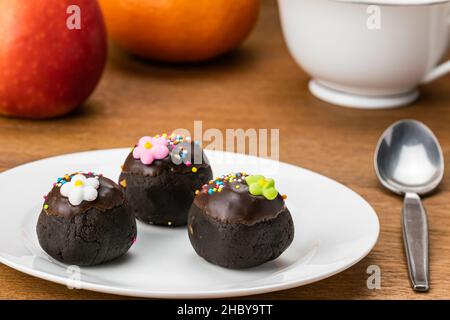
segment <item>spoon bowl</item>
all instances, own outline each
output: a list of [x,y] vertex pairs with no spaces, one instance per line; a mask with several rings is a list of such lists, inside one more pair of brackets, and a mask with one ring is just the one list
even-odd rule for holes
[[425,195],[431,192],[439,185],[443,178],[444,172],[443,154],[437,139],[431,130],[427,126],[420,122],[413,120],[404,120],[394,124],[385,131],[379,142],[376,153],[375,162],[375,166],[379,179],[384,186],[395,193],[402,194],[409,192],[421,195]]

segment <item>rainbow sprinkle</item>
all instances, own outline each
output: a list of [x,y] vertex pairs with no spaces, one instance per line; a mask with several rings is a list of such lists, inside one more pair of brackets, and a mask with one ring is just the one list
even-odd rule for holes
[[90,177],[98,176],[100,177],[104,176],[101,174],[97,174],[93,172],[84,173],[82,172],[77,172],[70,175],[68,174],[66,174],[62,177],[57,178],[57,179],[55,183],[53,183],[53,187],[60,187],[66,183],[71,181],[71,180],[75,175],[82,174],[89,178]]
[[[173,133],[169,135],[166,133],[158,134],[152,137],[157,138],[163,138],[167,140],[168,144],[167,146],[172,157],[176,158],[179,162],[184,164],[186,167],[190,167],[194,164],[189,160],[190,156],[189,153],[189,149],[181,145],[177,150],[177,146],[185,142],[190,143],[192,142],[192,137]],[[192,172],[194,173],[198,172],[198,168],[192,167]],[[198,143],[196,140],[195,142],[197,145]]]
[[[203,185],[201,190],[198,190],[194,193],[197,195],[201,193],[211,195],[215,193],[221,192],[224,187],[225,182],[226,183],[230,184],[235,183],[242,183],[247,175],[247,174],[242,172],[238,172],[233,174],[223,175],[213,180],[210,180],[207,184]],[[241,188],[240,184],[235,186],[236,190]]]
[[179,144],[185,142],[189,142],[191,141],[191,137],[173,133],[171,135],[167,135],[167,133],[162,133],[164,134],[159,134],[154,136],[154,138],[160,138],[160,137],[164,138],[168,140],[168,144],[169,150],[173,150]]
[[[223,175],[213,180],[210,180],[208,183],[204,184],[200,190],[195,191],[195,195],[202,195],[200,194],[212,195],[215,193],[221,192],[223,189],[225,184],[229,185],[232,189],[245,191],[246,189],[251,194],[255,196],[264,196],[268,200],[274,200],[275,197],[270,197],[263,193],[261,194],[253,194],[251,190],[252,184],[248,182],[249,178],[251,180],[252,177],[261,177],[259,176],[251,176],[244,172],[232,173],[234,174]],[[282,199],[285,200],[287,199],[287,195],[282,195]],[[276,190],[276,196],[278,193]]]

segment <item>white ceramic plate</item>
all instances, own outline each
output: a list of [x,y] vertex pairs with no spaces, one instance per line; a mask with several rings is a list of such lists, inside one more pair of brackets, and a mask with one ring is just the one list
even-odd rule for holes
[[119,173],[119,167],[130,149],[114,149],[65,155],[42,160],[24,165],[0,174],[1,195],[0,202],[0,262],[25,273],[57,283],[81,287],[88,290],[131,296],[167,298],[205,298],[230,297],[263,293],[296,287],[324,279],[349,268],[368,254],[376,243],[379,232],[379,222],[376,214],[369,204],[353,191],[332,180],[307,170],[287,164],[232,153],[214,152],[207,153],[216,175],[244,170],[249,173],[260,173],[275,178],[278,190],[288,195],[287,204],[293,216],[295,227],[295,237],[291,246],[276,260],[255,268],[238,271],[225,269],[208,263],[196,255],[190,244],[185,227],[173,229],[138,224],[138,239],[127,255],[109,264],[81,269],[81,274],[73,273],[76,269],[70,268],[48,257],[38,244],[35,226],[42,204],[42,196],[47,193],[55,179],[63,174],[78,171],[95,171],[116,180]]

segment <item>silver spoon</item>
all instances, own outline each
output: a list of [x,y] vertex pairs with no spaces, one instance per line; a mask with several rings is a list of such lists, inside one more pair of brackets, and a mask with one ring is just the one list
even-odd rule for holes
[[375,154],[375,170],[380,181],[386,188],[398,194],[404,195],[404,204],[402,217],[403,235],[406,254],[408,262],[409,273],[412,286],[415,291],[429,291],[428,225],[426,212],[421,202],[420,195],[425,195],[433,191],[443,179],[444,169],[444,162],[442,150],[437,139],[431,130],[423,123],[413,120],[404,120],[393,124],[383,134],[378,144]]

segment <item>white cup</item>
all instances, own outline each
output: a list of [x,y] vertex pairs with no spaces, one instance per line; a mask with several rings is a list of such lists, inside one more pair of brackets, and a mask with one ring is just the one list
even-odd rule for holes
[[[283,31],[289,49],[295,60],[312,78],[309,85],[310,91],[320,99],[338,105],[351,107],[373,109],[403,106],[416,100],[419,95],[418,86],[432,81],[450,72],[450,61],[439,65],[447,51],[450,33],[450,5],[448,0],[390,0],[390,5],[383,5],[385,0],[372,1],[344,0],[278,0]],[[416,5],[418,2],[427,4]]]

